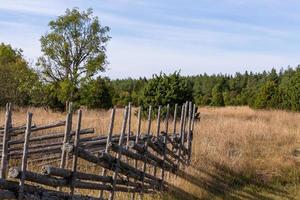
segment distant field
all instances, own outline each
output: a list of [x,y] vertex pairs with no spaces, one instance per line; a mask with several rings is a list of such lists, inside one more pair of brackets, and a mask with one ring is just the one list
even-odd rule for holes
[[[190,200],[195,199],[249,199],[253,200],[258,199],[266,200],[279,199],[300,199],[300,157],[295,150],[300,147],[300,114],[281,111],[255,111],[247,107],[237,107],[215,108],[206,107],[199,109],[201,113],[201,122],[195,123],[195,130],[194,134],[192,163],[190,167],[186,169],[187,174],[184,178],[176,177],[171,177],[170,181],[174,189],[167,194],[156,195],[147,199],[163,199],[167,200],[175,199],[179,200],[184,199]],[[92,110],[83,112],[83,128],[95,127],[98,134],[102,134],[106,132],[109,118],[109,112]],[[59,119],[64,119],[64,114],[48,112],[42,109],[33,108],[32,111],[34,113],[33,120],[36,124],[43,124],[55,121]],[[18,124],[25,123],[25,117],[26,109],[19,109],[14,112],[13,121]],[[86,166],[83,163],[81,170],[86,171],[94,170],[97,174],[99,169]],[[121,120],[116,120],[120,122],[115,129],[117,133],[120,129]],[[4,113],[0,112],[0,120],[3,121],[4,117]],[[117,115],[117,118],[122,119],[120,110]],[[87,194],[91,191],[81,191]],[[124,200],[124,195],[119,198]],[[143,128],[147,128],[144,123]],[[32,169],[36,166],[30,166]]]

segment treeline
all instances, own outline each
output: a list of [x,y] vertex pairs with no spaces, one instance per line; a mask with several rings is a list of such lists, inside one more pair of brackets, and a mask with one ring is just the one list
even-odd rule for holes
[[[248,105],[254,108],[265,109],[280,109],[300,111],[300,67],[296,68],[289,68],[278,72],[274,69],[268,72],[254,73],[250,72],[240,73],[233,75],[209,75],[205,74],[201,75],[184,77],[178,72],[169,75],[163,74],[155,75],[149,79],[145,78],[133,79],[132,78],[112,80],[106,77],[100,77],[87,79],[78,86],[74,100],[75,104],[87,106],[89,108],[109,108],[113,106],[123,106],[131,102],[134,106],[141,105],[145,107],[150,104],[155,106],[176,103],[180,104],[188,100],[194,101],[197,105],[218,106],[231,106]],[[62,111],[66,105],[64,99],[68,99],[68,93],[64,93],[64,85],[57,85],[47,82],[42,79],[38,70],[30,67],[28,63],[24,58],[20,49],[14,49],[9,45],[2,44],[0,46],[0,105],[4,106],[6,102],[12,102],[17,105],[22,106],[45,106]]]

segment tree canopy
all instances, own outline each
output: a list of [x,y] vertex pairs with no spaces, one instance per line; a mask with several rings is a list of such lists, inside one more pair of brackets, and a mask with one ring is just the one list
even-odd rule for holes
[[93,16],[93,11],[90,9],[81,12],[77,7],[72,9],[67,9],[64,15],[59,16],[58,18],[49,22],[49,32],[42,36],[40,40],[41,44],[41,50],[43,54],[38,60],[37,64],[40,68],[43,80],[53,85],[50,91],[56,94],[52,94],[61,102],[70,101],[77,101],[80,97],[79,91],[80,85],[87,81],[99,72],[104,71],[107,63],[106,58],[106,44],[110,38],[108,35],[109,27],[105,26],[101,26],[98,18]]

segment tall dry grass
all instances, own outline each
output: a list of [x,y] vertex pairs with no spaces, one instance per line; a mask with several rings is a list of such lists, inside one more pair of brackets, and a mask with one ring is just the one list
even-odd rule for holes
[[[176,177],[172,176],[169,181],[172,186],[170,191],[166,194],[157,195],[148,197],[150,199],[251,199],[263,199],[267,200],[276,199],[300,199],[299,185],[300,181],[300,155],[295,154],[295,150],[300,147],[300,114],[282,111],[259,111],[253,110],[247,107],[237,107],[215,108],[205,107],[199,109],[201,113],[201,122],[196,122],[194,133],[192,162],[191,166],[185,169],[186,174]],[[83,128],[95,127],[97,134],[106,134],[110,112],[101,110],[85,110],[83,114]],[[54,113],[41,109],[29,108],[34,114],[33,121],[37,124],[43,124],[64,119],[65,115],[60,113]],[[13,121],[17,124],[23,124],[25,121],[25,117],[27,109],[17,109],[13,116]],[[122,114],[122,110],[118,110],[115,129],[116,134],[121,128]],[[85,164],[79,168],[85,171],[91,171],[97,174],[101,169]],[[133,117],[132,129],[136,130],[136,117]],[[146,123],[143,121],[142,129],[146,130]],[[3,121],[4,113],[0,113],[0,120]],[[85,193],[97,194],[95,192],[85,191]],[[126,195],[122,195],[119,198],[124,200]],[[155,133],[155,121],[152,130]]]

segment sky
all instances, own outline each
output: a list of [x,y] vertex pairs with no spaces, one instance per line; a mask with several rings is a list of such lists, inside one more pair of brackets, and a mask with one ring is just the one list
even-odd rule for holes
[[237,72],[251,71],[259,72],[273,68],[280,69],[290,66],[294,67],[300,64],[300,1],[295,0],[166,0],[65,0],[0,0],[0,42],[9,43],[15,48],[21,48],[27,60],[33,65],[41,54],[39,38],[48,31],[48,22],[63,14],[67,8],[77,7],[83,10],[89,8],[94,9],[94,16],[98,16],[101,24],[112,28],[109,34],[112,38],[107,45],[107,55],[109,64],[105,73],[100,74],[114,79],[131,77],[135,78],[142,77],[150,77],[155,73],[170,73],[180,70],[182,75],[213,74],[233,74]]

